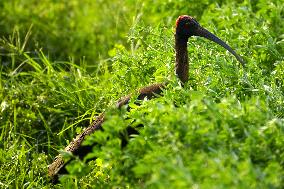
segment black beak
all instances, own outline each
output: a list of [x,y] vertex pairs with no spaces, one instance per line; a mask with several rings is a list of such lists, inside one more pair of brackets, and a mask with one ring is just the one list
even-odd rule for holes
[[216,36],[204,28],[200,26],[199,26],[197,30],[194,35],[203,37],[208,39],[220,45],[226,49],[235,56],[237,60],[241,63],[243,67],[245,67],[245,63],[241,57],[227,44]]

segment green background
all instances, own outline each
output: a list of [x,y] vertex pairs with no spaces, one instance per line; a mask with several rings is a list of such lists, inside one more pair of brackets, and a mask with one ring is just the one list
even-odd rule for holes
[[[43,1],[31,0],[0,0],[0,171],[0,188],[153,188],[284,188],[284,85],[284,4],[283,0],[220,1],[202,0],[197,1],[189,0],[116,1],[104,0],[47,0]],[[243,57],[247,65],[245,69],[241,67],[234,57],[219,46],[205,39],[193,36],[189,41],[189,81],[183,89],[174,75],[174,29],[176,17],[184,14],[194,16],[201,25],[224,40]],[[98,143],[84,161],[77,158],[67,167],[69,174],[61,177],[59,185],[51,186],[47,176],[47,166],[53,159],[74,137],[90,124],[94,116],[106,110],[107,121],[103,124],[104,132],[98,132],[88,138],[86,144]],[[130,103],[131,111],[115,109],[114,104],[122,96],[133,93],[140,87],[167,80],[169,83],[162,97],[144,101],[138,107],[133,99]],[[121,135],[129,124],[135,127],[141,124],[145,125],[140,129],[140,134],[131,138],[125,148],[121,149]],[[94,156],[99,158],[87,163],[87,159]]]

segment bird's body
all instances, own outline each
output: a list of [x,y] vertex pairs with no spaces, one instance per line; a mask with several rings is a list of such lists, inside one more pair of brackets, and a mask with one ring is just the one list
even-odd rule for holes
[[[234,55],[240,63],[244,66],[244,63],[240,56],[236,54],[236,52],[231,49],[230,46],[221,40],[216,36],[200,26],[198,22],[190,16],[184,15],[183,16],[179,16],[176,22],[175,43],[176,58],[175,63],[175,71],[177,76],[180,80],[183,86],[188,80],[188,73],[189,69],[187,45],[189,37],[194,36],[200,36],[208,39],[220,45],[226,49]],[[102,113],[96,120],[70,143],[65,149],[66,152],[70,152],[82,156],[82,152],[86,153],[81,145],[85,137],[102,128],[102,125],[105,119],[104,113]],[[143,100],[146,96],[149,100],[154,97],[158,94],[161,94],[167,83],[161,83],[159,84],[155,84],[142,88],[138,90],[138,98],[136,99]],[[55,158],[53,163],[49,165],[48,169],[48,173],[51,178],[56,180],[57,176],[60,171],[66,163],[61,155],[60,155]],[[128,103],[132,95],[127,95],[119,100],[117,103],[117,109]],[[87,149],[91,150],[92,148]]]

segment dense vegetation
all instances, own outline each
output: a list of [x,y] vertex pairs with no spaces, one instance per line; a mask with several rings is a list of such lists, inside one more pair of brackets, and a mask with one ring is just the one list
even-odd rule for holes
[[[99,131],[87,139],[86,144],[98,143],[83,161],[76,159],[67,167],[69,174],[60,178],[60,183],[55,187],[108,188],[279,188],[284,188],[284,21],[284,0],[234,1],[191,0],[123,1],[64,0],[60,1],[13,0],[1,0],[0,5],[0,138],[0,188],[51,188],[47,175],[47,166],[53,159],[70,141],[73,137],[87,127],[94,116],[106,110],[107,120],[103,125],[104,131]],[[196,17],[200,24],[230,44],[247,61],[247,69],[240,67],[234,57],[215,44],[204,39],[193,37],[189,41],[190,80],[183,89],[174,75],[174,29],[175,19],[182,14],[188,14]],[[114,109],[116,100],[140,87],[166,80],[170,81],[164,92],[164,96],[142,102],[138,107],[133,99],[130,103],[131,111]],[[127,146],[122,149],[120,135],[129,124],[135,127],[141,124],[145,127],[139,127],[140,134],[131,138]],[[99,158],[86,163],[86,160],[94,156]]]

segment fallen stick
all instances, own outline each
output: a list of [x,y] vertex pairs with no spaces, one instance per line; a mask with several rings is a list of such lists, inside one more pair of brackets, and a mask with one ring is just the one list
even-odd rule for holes
[[[105,120],[105,114],[101,113],[91,125],[85,129],[84,130],[81,134],[77,135],[64,150],[66,152],[76,154],[80,154],[80,151],[82,147],[82,145],[81,145],[85,138],[87,136],[102,128],[102,125]],[[138,90],[138,95],[137,99],[142,100],[146,98],[150,99],[156,97],[156,96],[161,94],[163,89],[166,85],[166,83],[158,83],[160,84],[155,84],[145,87],[142,88]],[[63,168],[68,162],[65,162],[62,154],[57,155],[54,160],[48,167],[48,175],[52,180],[55,184],[58,180],[58,175]],[[132,95],[131,94],[122,98],[117,102],[116,107],[120,109],[122,106],[128,104],[130,99],[131,99]],[[87,151],[86,154],[82,154],[87,155]],[[91,149],[88,150],[91,151]]]

